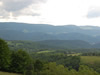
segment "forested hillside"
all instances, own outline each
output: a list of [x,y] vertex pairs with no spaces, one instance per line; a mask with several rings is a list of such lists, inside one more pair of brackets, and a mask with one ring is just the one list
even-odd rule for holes
[[45,24],[28,24],[22,23],[6,22],[1,22],[0,25],[0,37],[5,39],[6,40],[25,40],[36,41],[51,40],[80,40],[88,42],[93,44],[95,43],[99,43],[100,41],[100,27],[94,26],[80,26],[70,25],[60,26],[56,26]]
[[100,48],[99,43],[97,44],[91,44],[87,42],[80,40],[47,40],[43,41],[39,41],[37,42],[35,41],[36,42],[30,41],[7,41],[8,44],[11,49],[21,49],[28,50],[32,50],[35,51],[33,50],[44,49],[88,49],[86,48],[91,49],[91,48],[96,49],[94,48],[99,49]]

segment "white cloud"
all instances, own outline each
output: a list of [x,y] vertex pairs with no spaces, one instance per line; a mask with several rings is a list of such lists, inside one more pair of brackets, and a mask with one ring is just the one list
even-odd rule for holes
[[[4,13],[6,14],[2,17],[10,16],[10,19],[7,19],[7,20],[4,18],[5,21],[14,21],[19,22],[36,23],[42,23],[46,24],[49,23],[47,24],[62,25],[72,24],[81,25],[98,25],[99,27],[100,23],[100,0],[0,0],[3,2],[1,3],[0,4],[3,7],[1,8],[0,6],[0,10],[4,10],[0,14],[2,16],[1,14]],[[16,19],[11,18],[11,14],[8,13],[12,13],[12,17],[16,17]],[[46,3],[42,4],[40,3],[47,1]]]
[[32,5],[30,4],[35,4],[39,3],[43,1],[44,3],[44,0],[1,0],[2,4],[3,2],[2,8],[6,10],[7,11],[17,11],[27,7],[28,6]]
[[[40,4],[45,2],[45,0],[0,0],[0,17],[1,19],[5,19],[5,20],[11,17],[11,16],[15,18],[19,17],[17,16],[23,16],[21,15],[25,16],[28,15],[26,16],[31,16],[29,15],[34,16],[39,16],[40,14],[38,11],[39,7],[39,3]],[[13,15],[10,14],[11,12],[12,14]]]
[[100,7],[91,7],[88,13],[87,17],[89,18],[93,18],[100,17]]

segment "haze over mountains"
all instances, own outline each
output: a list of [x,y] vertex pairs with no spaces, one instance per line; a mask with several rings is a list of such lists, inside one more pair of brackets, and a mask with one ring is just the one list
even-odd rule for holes
[[[57,40],[60,44],[62,40],[64,44],[65,40],[64,42],[65,39],[68,44],[68,42],[71,43],[71,41],[73,45],[73,42],[77,42],[75,43],[81,42],[78,44],[85,42],[84,46],[87,43],[91,45],[95,44],[96,46],[94,47],[98,48],[100,46],[98,45],[100,42],[100,27],[94,26],[80,26],[70,25],[60,26],[56,26],[45,24],[30,24],[20,23],[8,22],[4,22],[6,23],[1,22],[0,25],[0,38],[2,38],[6,40],[23,40],[36,41],[40,41],[44,43],[45,42],[45,44],[48,40],[49,43],[52,42],[54,43],[54,39],[57,43]],[[86,45],[89,47],[91,46]],[[45,39],[46,41],[44,41]]]

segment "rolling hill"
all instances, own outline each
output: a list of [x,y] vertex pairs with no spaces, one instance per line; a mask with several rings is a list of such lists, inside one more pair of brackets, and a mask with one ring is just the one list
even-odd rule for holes
[[88,42],[92,44],[99,43],[100,41],[100,27],[94,26],[80,26],[70,25],[60,26],[56,26],[45,24],[30,24],[22,23],[6,22],[1,22],[0,25],[0,38],[2,38],[6,40],[22,40],[26,41],[24,40],[31,41],[37,41],[52,40],[80,40]]

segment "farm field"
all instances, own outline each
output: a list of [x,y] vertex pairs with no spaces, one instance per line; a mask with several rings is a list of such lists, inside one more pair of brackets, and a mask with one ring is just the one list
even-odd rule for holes
[[81,56],[81,62],[83,63],[87,63],[85,64],[90,63],[88,64],[100,63],[100,56]]
[[38,52],[36,53],[44,53],[55,52],[53,51],[40,51]]

